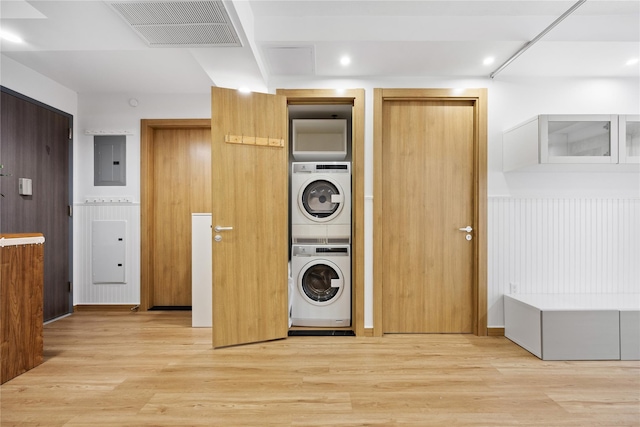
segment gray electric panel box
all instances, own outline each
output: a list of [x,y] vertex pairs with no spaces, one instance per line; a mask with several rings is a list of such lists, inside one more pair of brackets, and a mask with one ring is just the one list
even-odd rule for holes
[[94,138],[94,186],[126,186],[126,135],[96,135]]
[[126,230],[127,222],[123,220],[94,220],[92,223],[92,269],[93,283],[97,284],[110,283],[126,283],[125,271],[126,253]]

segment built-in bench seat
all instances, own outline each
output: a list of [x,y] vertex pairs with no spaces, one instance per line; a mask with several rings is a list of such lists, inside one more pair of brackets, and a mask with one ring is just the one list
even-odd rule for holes
[[504,296],[505,336],[509,339],[543,360],[640,360],[640,294],[513,294]]

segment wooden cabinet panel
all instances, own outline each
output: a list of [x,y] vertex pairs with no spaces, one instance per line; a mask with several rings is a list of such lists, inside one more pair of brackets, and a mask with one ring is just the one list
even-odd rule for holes
[[[43,244],[20,244],[20,245],[0,247],[0,341],[1,345],[0,356],[1,363],[0,374],[0,383],[4,383],[17,376],[37,366],[43,362],[43,302],[44,248]],[[25,237],[20,234],[13,237]],[[42,234],[38,237],[42,241]]]

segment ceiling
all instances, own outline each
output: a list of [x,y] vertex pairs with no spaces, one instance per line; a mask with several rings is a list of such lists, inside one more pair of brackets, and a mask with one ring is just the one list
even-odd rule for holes
[[[193,1],[185,0],[138,0],[136,7],[150,7],[146,17],[123,17],[118,11],[131,1],[111,0],[40,1],[0,0],[0,29],[19,35],[25,41],[19,44],[1,40],[1,53],[81,94],[108,93],[206,93],[212,85],[266,92],[271,82],[288,78],[318,79],[341,78],[373,79],[429,76],[453,78],[486,77],[574,5],[575,1],[474,0],[460,1],[415,0],[409,1],[358,0],[325,1],[303,0],[274,1],[268,0]],[[494,79],[527,76],[614,77],[640,77],[639,64],[627,65],[627,61],[640,56],[640,1],[588,0],[497,75]],[[198,22],[195,30],[185,21],[168,22],[177,14],[188,21],[207,15],[201,8],[218,5],[228,24],[225,28]],[[136,20],[161,20],[172,28],[149,28],[149,21],[135,27]],[[223,30],[234,33],[238,43],[217,39]],[[349,55],[352,61],[347,67],[340,64],[342,55]],[[168,43],[148,44],[165,36],[170,38]],[[496,59],[492,65],[482,64],[487,56]]]

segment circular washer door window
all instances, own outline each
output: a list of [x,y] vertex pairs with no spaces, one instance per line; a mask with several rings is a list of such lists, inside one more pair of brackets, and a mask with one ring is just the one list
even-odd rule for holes
[[344,195],[340,190],[337,184],[331,181],[324,179],[318,179],[306,184],[301,191],[299,202],[302,211],[308,218],[318,222],[325,222],[333,219],[341,212],[344,202]]
[[343,286],[343,279],[337,267],[330,262],[324,260],[305,266],[299,279],[299,288],[308,301],[316,305],[327,305],[332,303],[339,297],[342,292]]

